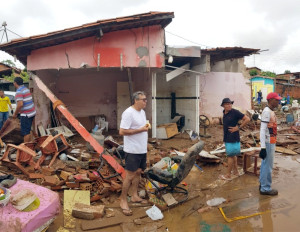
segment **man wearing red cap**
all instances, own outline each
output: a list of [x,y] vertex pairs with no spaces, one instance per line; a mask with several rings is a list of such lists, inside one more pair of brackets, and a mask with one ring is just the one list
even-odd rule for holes
[[263,159],[261,164],[260,173],[260,184],[259,191],[260,189],[260,194],[265,195],[272,195],[270,196],[278,195],[278,191],[271,188],[272,180],[272,175],[273,163],[275,152],[276,143],[277,127],[277,121],[275,113],[273,110],[279,105],[279,102],[282,98],[276,93],[272,92],[267,95],[268,106],[264,108],[261,118],[260,138],[261,150],[259,156]]

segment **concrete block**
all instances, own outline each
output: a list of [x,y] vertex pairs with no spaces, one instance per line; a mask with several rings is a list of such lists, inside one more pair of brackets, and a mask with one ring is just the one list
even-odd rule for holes
[[72,173],[64,171],[61,171],[60,176],[62,179],[66,181],[67,179],[68,181],[68,178],[71,174],[72,176]]
[[48,186],[56,186],[60,184],[60,180],[58,176],[57,175],[54,175],[50,176],[44,176],[44,178],[43,185]]
[[77,218],[89,220],[100,218],[101,218],[104,216],[104,212],[105,206],[103,205],[92,206],[80,203],[76,203],[73,207],[72,212],[72,216]]

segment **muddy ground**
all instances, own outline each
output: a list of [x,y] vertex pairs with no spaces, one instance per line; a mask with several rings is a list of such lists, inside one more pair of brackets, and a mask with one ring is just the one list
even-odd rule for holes
[[[203,160],[197,160],[197,164],[201,167],[202,170],[194,166],[181,186],[187,188],[189,192],[190,199],[182,204],[163,211],[164,219],[155,222],[145,215],[145,210],[151,206],[144,206],[139,204],[131,205],[133,212],[133,216],[127,217],[122,214],[119,207],[118,193],[113,193],[108,197],[108,201],[104,202],[99,201],[95,204],[105,204],[107,208],[111,209],[112,217],[107,218],[107,215],[102,219],[97,220],[122,220],[122,224],[92,231],[202,231],[206,232],[211,231],[299,231],[300,222],[299,217],[300,208],[299,203],[300,183],[300,163],[296,160],[300,158],[300,154],[293,156],[287,156],[280,153],[276,153],[274,162],[273,179],[273,187],[279,190],[279,195],[274,197],[264,196],[260,195],[258,189],[258,176],[245,174],[230,181],[224,181],[219,179],[219,175],[225,173],[227,167],[225,154],[217,154],[221,158],[219,162],[203,162]],[[170,155],[174,149],[185,153],[196,141],[192,141],[187,133],[182,133],[170,139],[166,140],[148,140],[155,143],[150,144],[148,156],[152,156],[159,155],[163,157]],[[223,136],[222,125],[215,125],[208,128],[207,134],[212,136],[209,138],[201,138],[205,143],[204,151],[212,151],[224,143],[222,142]],[[61,212],[56,219],[50,226],[47,231],[51,232],[58,231],[81,231],[81,225],[84,221],[77,218],[75,229],[63,229],[63,213]],[[253,131],[255,136],[259,128],[253,124],[241,132],[242,142],[243,149],[253,145],[256,140],[248,134]],[[208,208],[206,201],[218,197],[223,197],[227,201],[216,207]],[[222,208],[228,220],[242,216],[238,221],[226,222],[218,207]],[[300,140],[300,136],[293,136],[299,143],[286,147],[295,150],[299,148]],[[282,134],[292,133],[287,125],[281,125]],[[113,133],[115,141],[121,142],[122,138],[115,133]],[[280,136],[280,141],[289,140],[287,136]],[[63,203],[63,190],[58,191]],[[239,160],[239,168],[242,169],[242,157]],[[259,213],[259,215],[247,218],[242,218]],[[96,221],[89,221],[88,223],[92,224]],[[21,175],[19,177],[25,177]]]
[[[137,216],[150,207],[143,208],[142,206],[133,208],[134,215],[131,217],[124,216],[118,209],[118,199],[112,204],[108,204],[107,207],[112,207],[117,219],[123,218],[124,223],[120,225],[90,231],[202,231],[206,232],[213,231],[299,231],[300,220],[298,215],[300,211],[299,200],[300,187],[299,183],[300,179],[300,164],[297,160],[300,156],[299,154],[295,156],[287,156],[280,153],[276,153],[274,162],[273,179],[273,187],[279,190],[279,195],[274,197],[260,195],[258,189],[258,176],[245,174],[230,181],[221,181],[218,176],[226,172],[226,159],[224,155],[221,156],[223,162],[215,164],[213,163],[197,162],[203,170],[203,172],[194,166],[185,181],[189,191],[189,195],[195,198],[182,204],[165,211],[163,211],[164,219],[156,222],[147,217],[135,221],[133,216]],[[163,152],[173,149],[184,151],[195,143],[189,139],[189,137],[186,133],[175,136],[173,139],[159,141]],[[222,143],[222,125],[217,125],[208,129],[208,134],[213,136],[210,138],[202,138],[206,143],[205,150],[209,151],[214,149]],[[223,197],[227,201],[217,207],[207,208],[206,201],[217,197]],[[242,216],[246,217],[254,214],[261,213],[259,215],[230,222],[226,222],[218,207],[222,207],[225,214],[228,219]],[[47,231],[56,231],[63,223],[62,213]],[[75,231],[81,231],[80,225],[82,221],[78,219]],[[204,212],[199,213],[197,208],[206,209]],[[242,136],[248,134],[249,130],[242,132]],[[243,168],[240,164],[239,169]]]

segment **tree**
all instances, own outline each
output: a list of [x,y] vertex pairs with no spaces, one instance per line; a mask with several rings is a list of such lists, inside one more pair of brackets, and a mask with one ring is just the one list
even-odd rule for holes
[[258,75],[258,73],[256,69],[253,69],[249,71],[250,76],[254,76]]
[[269,71],[262,71],[261,74],[261,76],[274,77],[276,77],[276,73]]
[[14,62],[8,59],[6,60],[1,61],[1,63],[2,63],[11,67],[16,68],[16,66]]
[[286,70],[285,69],[284,74],[288,74],[292,72],[290,70]]

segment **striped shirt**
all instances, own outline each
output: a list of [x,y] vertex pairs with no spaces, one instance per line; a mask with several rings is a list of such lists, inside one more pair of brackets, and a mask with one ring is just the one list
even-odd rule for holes
[[21,116],[26,116],[30,118],[36,115],[36,112],[32,97],[32,96],[28,88],[27,88],[23,85],[17,89],[15,97],[16,102],[21,101],[23,101],[23,105],[20,112]]

